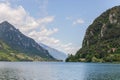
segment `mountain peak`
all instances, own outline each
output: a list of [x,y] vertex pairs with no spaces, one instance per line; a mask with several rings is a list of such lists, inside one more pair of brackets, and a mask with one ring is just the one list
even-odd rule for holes
[[2,28],[2,30],[6,30],[4,29],[10,30],[8,29],[12,30],[16,30],[16,28],[7,21],[3,21],[5,22],[0,23],[0,28]]
[[4,21],[0,24],[9,24],[9,22],[8,21]]
[[[2,21],[4,22],[0,23],[2,25],[10,25],[13,26],[7,21]],[[9,27],[11,26],[7,26]]]
[[35,58],[36,60],[36,57],[39,61],[39,59],[42,60],[40,59],[47,60],[55,60],[49,53],[47,50],[42,47],[36,42],[32,39],[28,37],[23,34],[11,24],[9,22],[5,21],[1,23],[0,24],[0,40],[4,42],[10,47],[14,50],[20,53],[26,54],[27,56],[31,56]]

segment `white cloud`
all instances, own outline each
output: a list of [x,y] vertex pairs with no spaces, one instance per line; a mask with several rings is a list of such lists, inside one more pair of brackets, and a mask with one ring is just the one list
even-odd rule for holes
[[76,49],[79,49],[76,47],[71,43],[65,43],[61,41],[60,40],[53,37],[52,35],[58,32],[60,30],[57,28],[52,28],[48,29],[46,26],[51,23],[55,20],[55,17],[53,16],[45,16],[47,17],[37,19],[33,17],[26,11],[25,10],[22,6],[12,7],[12,5],[11,4],[7,2],[8,3],[0,3],[0,22],[7,21],[14,25],[17,28],[26,35],[34,39],[39,43],[41,42],[42,43],[47,44],[47,45],[62,51],[68,53],[75,53]]
[[84,20],[80,19],[78,19],[74,21],[73,24],[73,25],[82,24],[84,23]]
[[48,4],[48,0],[35,0],[36,2],[39,6],[39,13],[38,13],[40,16],[44,16],[48,15],[47,8]]
[[10,3],[0,3],[0,22],[7,21],[8,21],[18,27],[21,31],[25,33],[35,29],[42,25],[45,25],[53,21],[54,20],[54,16],[48,16],[43,18],[37,19],[33,18],[35,17],[30,16],[28,12],[26,12],[24,8],[21,6],[15,7],[17,8],[12,8]]
[[67,18],[66,16],[66,20],[72,20],[73,19],[72,16],[68,16]]
[[54,20],[54,16],[50,16],[40,19],[37,20],[39,24],[48,23],[52,22]]
[[49,30],[46,29],[39,32],[35,31],[30,32],[29,35],[31,37],[35,39],[36,40],[38,41],[36,42],[41,42],[48,45],[49,46],[50,46],[59,50],[62,51],[67,52],[65,53],[75,54],[76,52],[79,48],[80,47],[76,47],[71,43],[66,43],[66,44],[61,42],[61,41],[55,38],[49,36],[57,32],[58,30],[59,29],[55,28],[53,29],[51,30],[53,31]]

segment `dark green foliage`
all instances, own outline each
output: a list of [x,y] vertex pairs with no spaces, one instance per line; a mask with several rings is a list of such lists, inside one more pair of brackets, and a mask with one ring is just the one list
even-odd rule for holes
[[97,18],[95,20],[88,28],[85,35],[83,42],[82,47],[73,57],[69,57],[67,58],[70,62],[71,60],[71,58],[75,60],[73,61],[81,61],[83,58],[85,62],[120,62],[120,6],[115,6],[117,7],[113,7],[113,8],[108,10],[101,15]]

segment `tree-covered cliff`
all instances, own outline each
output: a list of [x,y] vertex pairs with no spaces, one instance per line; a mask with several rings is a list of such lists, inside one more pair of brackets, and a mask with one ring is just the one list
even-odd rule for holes
[[69,55],[69,57],[65,60],[68,61],[73,61],[90,62],[120,62],[120,6],[116,6],[108,10],[103,13],[97,18],[94,21],[88,28],[86,31],[86,33],[83,41],[82,48],[74,55]]

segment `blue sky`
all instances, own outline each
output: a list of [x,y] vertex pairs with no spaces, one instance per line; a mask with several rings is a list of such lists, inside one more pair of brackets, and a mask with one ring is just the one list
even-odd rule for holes
[[[18,28],[25,34],[33,38],[39,43],[41,43],[40,42],[57,49],[66,53],[66,54],[70,53],[75,54],[75,53],[82,45],[82,41],[84,37],[85,32],[88,26],[92,23],[95,18],[108,9],[118,5],[120,4],[120,0],[73,0],[75,1],[71,0],[0,0],[1,5],[1,7],[3,2],[5,9],[7,9],[9,10],[5,10],[15,14],[7,14],[3,16],[0,17],[2,20],[0,20],[1,22],[4,20],[8,20],[10,22]],[[17,15],[17,12],[19,12],[20,17],[19,16],[16,16],[17,18],[13,18],[12,16]],[[16,19],[18,20],[19,17],[19,21],[21,21],[21,24],[20,23],[15,22]],[[24,16],[25,20],[24,22],[22,21]],[[32,27],[30,26],[28,26],[28,24],[33,25]],[[4,12],[1,9],[0,10],[0,11]],[[23,25],[21,28],[21,25],[22,24]],[[8,16],[8,18],[5,17]],[[6,7],[9,7],[9,9],[8,8]],[[34,24],[29,24],[32,23]],[[16,14],[15,12],[16,10]]]

